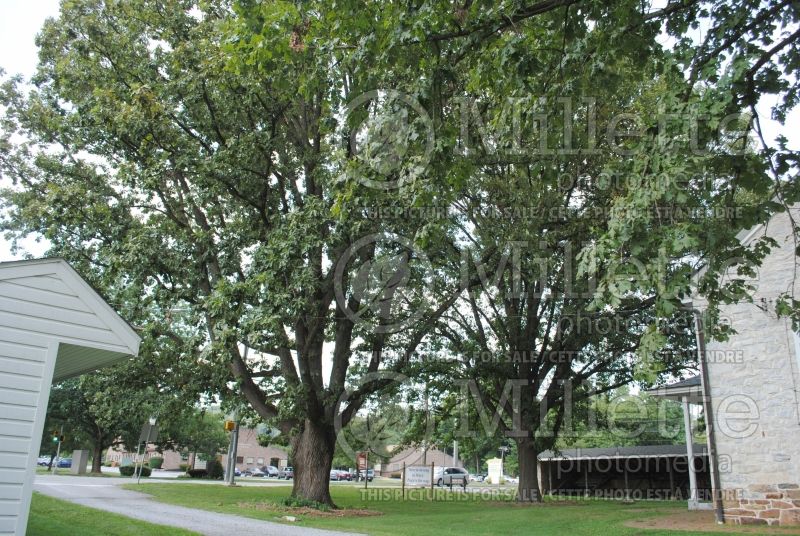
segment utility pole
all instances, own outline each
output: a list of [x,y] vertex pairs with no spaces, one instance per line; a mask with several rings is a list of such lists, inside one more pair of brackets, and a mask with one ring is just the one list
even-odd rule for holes
[[[225,479],[227,485],[231,486],[235,486],[235,476],[236,462],[238,446],[239,426],[238,420],[235,420],[226,422],[226,426],[230,422],[232,422],[233,428],[230,430],[231,434],[228,452]],[[236,414],[232,418],[237,419]]]
[[[228,452],[228,457],[225,478],[227,485],[231,486],[235,486],[235,474],[239,434],[239,425],[238,412],[235,410],[232,416],[233,424],[233,429],[231,430],[231,435]],[[250,347],[244,344],[243,359],[246,363]]]

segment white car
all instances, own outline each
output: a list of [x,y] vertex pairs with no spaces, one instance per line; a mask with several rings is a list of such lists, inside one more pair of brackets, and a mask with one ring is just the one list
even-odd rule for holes
[[512,477],[507,475],[503,475],[503,478],[506,483],[513,484],[518,484],[520,480],[516,477]]

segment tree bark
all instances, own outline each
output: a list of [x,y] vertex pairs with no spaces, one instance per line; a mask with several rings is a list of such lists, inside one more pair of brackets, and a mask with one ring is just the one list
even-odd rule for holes
[[542,499],[539,486],[537,464],[538,453],[534,441],[530,438],[526,437],[517,439],[519,470],[519,480],[517,502],[541,502]]
[[305,419],[303,429],[292,441],[292,462],[294,470],[294,477],[292,497],[309,500],[335,507],[329,492],[329,480],[334,452],[335,440],[335,430],[333,426],[323,423],[318,423]]
[[92,464],[91,473],[102,473],[102,457],[103,449],[102,445],[94,445],[92,452]]

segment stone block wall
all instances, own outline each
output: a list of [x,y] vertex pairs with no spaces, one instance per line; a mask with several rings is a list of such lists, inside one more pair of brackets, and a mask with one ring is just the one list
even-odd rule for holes
[[[733,523],[745,525],[800,525],[800,485],[792,483],[779,483],[777,484],[752,485],[741,493],[741,497],[728,499],[724,501],[726,520]],[[744,496],[758,497],[760,498],[744,498]]]
[[725,510],[728,521],[745,524],[800,524],[800,361],[797,354],[798,345],[790,322],[774,314],[775,299],[782,293],[792,290],[797,259],[788,215],[782,214],[774,216],[765,232],[782,246],[773,249],[759,270],[753,302],[732,304],[722,308],[722,314],[738,333],[727,341],[707,343],[707,354],[712,403],[715,411],[716,437]]

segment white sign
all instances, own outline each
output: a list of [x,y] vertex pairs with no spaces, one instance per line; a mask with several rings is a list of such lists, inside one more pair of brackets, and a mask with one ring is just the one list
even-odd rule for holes
[[489,483],[494,484],[498,484],[502,483],[503,473],[503,466],[502,459],[494,458],[487,460],[488,470],[488,475],[487,479]]
[[405,470],[405,486],[408,487],[421,486],[425,487],[430,486],[431,480],[431,466],[407,466]]

